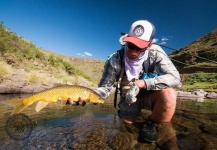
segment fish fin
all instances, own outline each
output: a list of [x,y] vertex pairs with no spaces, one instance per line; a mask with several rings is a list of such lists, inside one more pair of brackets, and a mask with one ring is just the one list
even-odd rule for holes
[[26,107],[28,106],[23,105],[23,99],[14,99],[10,100],[7,100],[0,103],[8,105],[15,107],[11,114],[12,115],[19,113]]
[[35,111],[38,112],[40,111],[49,104],[49,102],[41,101],[39,101],[36,106]]
[[61,100],[61,107],[65,106],[67,102],[67,100]]
[[22,104],[18,106],[12,111],[11,115],[17,114],[21,112],[23,109],[24,111],[24,108],[28,107]]

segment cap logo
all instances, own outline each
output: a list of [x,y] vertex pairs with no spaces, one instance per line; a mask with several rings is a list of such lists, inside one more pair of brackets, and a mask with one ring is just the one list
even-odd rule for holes
[[134,28],[133,33],[134,35],[138,37],[141,37],[139,36],[143,35],[144,31],[144,27],[142,25],[138,25]]

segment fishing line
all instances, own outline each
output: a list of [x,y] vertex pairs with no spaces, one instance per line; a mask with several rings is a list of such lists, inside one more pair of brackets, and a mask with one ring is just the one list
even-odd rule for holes
[[[182,52],[191,56],[193,56],[207,61],[217,64],[217,61],[216,61],[209,59],[199,56],[192,54],[191,54],[187,52],[182,51]],[[178,50],[164,45],[156,43],[153,44],[155,44],[163,47],[174,51],[178,51]],[[123,32],[120,33],[122,36],[123,37],[127,34]],[[189,64],[188,64],[186,65],[191,65]],[[181,62],[180,61],[180,63],[181,63]],[[184,63],[183,62],[183,64],[184,64]]]
[[190,65],[191,64],[184,63],[180,61],[170,58],[172,60],[179,63],[186,65]]
[[[180,61],[170,58],[172,60],[179,63],[186,65],[192,65],[190,64],[184,63]],[[201,68],[205,68],[216,69],[217,67],[199,67]]]
[[[213,63],[217,64],[217,62],[213,60],[209,59],[199,56],[192,54],[189,53],[184,51],[180,51],[182,52],[189,55],[202,59],[206,60]],[[155,44],[169,49],[174,51],[178,51],[179,50],[166,46],[161,44],[155,43]]]

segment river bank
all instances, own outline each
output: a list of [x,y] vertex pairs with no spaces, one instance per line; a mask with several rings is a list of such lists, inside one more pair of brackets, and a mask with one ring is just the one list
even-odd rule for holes
[[[69,82],[64,82],[55,78],[52,76],[47,76],[46,82],[40,83],[30,83],[28,79],[27,80],[28,76],[26,75],[24,70],[19,70],[19,73],[13,72],[15,73],[10,74],[10,76],[0,82],[0,94],[32,94],[40,92],[53,87],[55,86],[67,84]],[[203,102],[205,98],[206,99],[211,99],[217,101],[217,93],[215,92],[207,92],[202,89],[194,89],[196,90],[185,92],[187,91],[181,91],[177,90],[177,95],[178,99],[184,99],[193,100],[199,102]],[[92,87],[93,85],[91,83],[80,80],[76,83],[79,85],[85,86],[88,87]]]

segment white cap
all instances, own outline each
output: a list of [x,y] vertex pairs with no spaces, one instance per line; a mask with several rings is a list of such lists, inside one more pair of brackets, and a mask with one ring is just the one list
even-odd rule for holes
[[127,37],[125,37],[123,41],[125,42],[129,42],[133,44],[142,49],[142,48],[146,48],[146,47],[150,46],[155,34],[155,29],[154,25],[149,22],[150,21],[144,20],[140,20],[135,22],[131,25],[131,27]]

